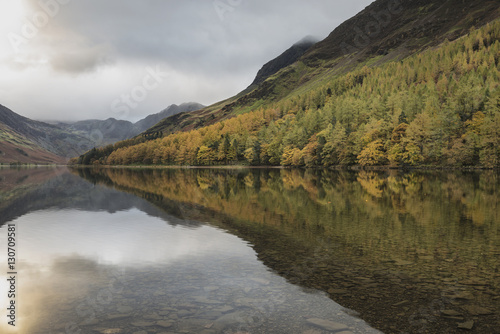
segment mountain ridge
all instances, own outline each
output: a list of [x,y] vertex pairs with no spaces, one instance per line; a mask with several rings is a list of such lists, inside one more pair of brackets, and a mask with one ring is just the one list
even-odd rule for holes
[[249,87],[252,87],[261,83],[274,74],[280,70],[292,64],[296,61],[314,45],[319,41],[311,36],[307,36],[302,39],[294,44],[292,46],[277,57],[263,65],[261,69],[258,72],[253,82]]
[[[54,154],[62,158],[68,158],[83,150],[87,150],[92,147],[90,142],[85,138],[73,133],[67,132],[55,125],[29,119],[16,113],[4,106],[0,104],[0,124],[4,124],[4,135],[9,133],[15,137],[19,136],[29,141],[24,143],[26,148],[29,148],[29,142],[33,144],[32,150],[38,151],[41,149]],[[9,140],[3,138],[4,142]]]
[[12,128],[5,124],[0,123],[0,163],[27,163],[54,164],[52,163],[61,164],[65,164],[68,160],[49,151],[16,132]]
[[65,164],[70,157],[82,154],[94,147],[98,147],[134,137],[145,131],[155,123],[165,117],[187,111],[191,111],[204,106],[193,102],[177,105],[173,104],[158,113],[150,115],[134,123],[124,120],[118,120],[111,118],[104,120],[85,120],[72,123],[59,122],[54,124],[33,120],[19,114],[0,104],[0,163],[39,163],[43,164],[50,163]]
[[61,127],[88,137],[94,142],[94,146],[103,146],[131,138],[137,136],[146,131],[164,118],[180,113],[194,111],[204,107],[203,105],[195,102],[187,102],[179,105],[173,104],[155,114],[151,114],[136,122],[132,122],[125,120],[118,120],[114,118],[110,118],[103,120],[85,120],[72,123],[57,123]]
[[[165,134],[181,131],[187,131],[216,123],[243,113],[257,109],[264,105],[275,103],[291,95],[298,95],[322,83],[330,77],[348,72],[366,63],[370,66],[378,65],[395,60],[401,60],[412,54],[438,45],[448,39],[452,41],[464,35],[476,25],[481,26],[500,16],[498,1],[485,0],[459,1],[416,0],[377,0],[363,10],[334,29],[327,38],[316,43],[292,64],[281,69],[257,85],[252,85],[241,93],[200,110],[167,118],[153,127],[151,131],[161,131]],[[371,36],[368,40],[362,40],[368,29],[378,33]],[[383,21],[383,15],[390,15],[387,23]]]

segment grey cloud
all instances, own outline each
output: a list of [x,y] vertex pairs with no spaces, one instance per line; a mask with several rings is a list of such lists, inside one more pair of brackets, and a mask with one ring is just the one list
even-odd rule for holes
[[[31,68],[36,77],[20,84],[21,73],[16,80],[9,80],[10,95],[0,96],[0,102],[29,117],[40,119],[58,119],[72,109],[71,117],[82,119],[115,117],[109,107],[112,100],[124,93],[128,93],[143,77],[144,67],[163,64],[175,72],[174,81],[167,80],[132,112],[130,117],[139,118],[158,111],[173,103],[192,101],[209,104],[222,100],[241,91],[250,84],[261,66],[307,35],[324,38],[339,24],[367,6],[372,0],[242,0],[73,0],[61,6],[59,11],[29,44],[23,57],[17,57],[16,67],[8,65],[14,71],[20,68]],[[32,95],[41,84],[53,89],[24,101],[18,97]],[[232,9],[224,13],[222,21],[214,5],[215,1],[227,4]],[[38,0],[21,0],[30,3],[31,13],[42,10]],[[55,93],[66,98],[55,101]],[[66,74],[68,78],[81,77],[72,81],[64,80]],[[46,71],[38,70],[42,66],[48,67]],[[135,73],[136,77],[126,77],[130,73]],[[5,88],[0,83],[0,92]],[[118,81],[109,81],[116,77]]]
[[[222,21],[214,5],[215,1],[187,0],[150,0],[146,1],[130,0],[110,1],[86,0],[84,1],[73,1],[61,8],[59,14],[54,17],[52,24],[61,27],[66,33],[66,40],[78,36],[87,40],[90,48],[105,44],[111,44],[120,57],[142,61],[146,60],[166,62],[181,69],[190,69],[214,74],[224,69],[237,70],[248,64],[256,66],[278,54],[303,37],[312,34],[326,36],[334,27],[335,19],[355,14],[351,6],[340,5],[338,1],[322,1],[248,0],[234,1],[220,0],[233,10],[225,12]],[[72,66],[68,69],[88,71],[88,57],[81,57],[81,65],[77,64],[78,59],[72,56],[61,42],[54,46],[58,53],[57,60]],[[367,4],[371,1],[357,1]],[[71,58],[66,60],[64,54]]]
[[95,46],[61,51],[53,55],[50,60],[52,68],[57,71],[71,73],[75,74],[85,72],[93,72],[101,66],[106,66],[112,64],[113,61],[110,55],[110,47],[105,45],[95,45]]

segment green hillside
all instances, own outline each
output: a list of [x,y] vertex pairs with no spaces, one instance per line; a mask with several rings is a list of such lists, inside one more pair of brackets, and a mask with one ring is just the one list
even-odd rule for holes
[[[252,85],[238,95],[203,109],[166,119],[153,127],[152,132],[161,131],[165,134],[180,131],[187,131],[209,125],[261,107],[287,99],[292,95],[303,94],[328,82],[333,76],[346,73],[363,65],[374,66],[396,60],[400,60],[426,49],[437,46],[446,40],[452,41],[467,34],[472,27],[480,27],[500,16],[500,5],[499,1],[483,0],[448,0],[444,1],[430,0],[377,0],[352,18],[339,25],[328,37],[312,46],[291,66],[284,67],[257,85]],[[278,57],[270,63],[281,63]],[[260,72],[267,67],[264,65]]]
[[[284,97],[275,101],[271,90],[260,99],[232,113],[232,119],[212,120],[214,124],[189,131],[173,133],[153,140],[139,139],[93,151],[72,162],[121,165],[139,164],[192,165],[242,164],[259,165],[307,166],[363,165],[418,166],[467,166],[498,167],[500,163],[500,21],[494,21],[478,29],[471,29],[468,34],[452,42],[447,41],[401,60],[381,61],[382,55],[368,58],[346,72],[328,72],[324,66],[317,67],[315,79],[301,85],[293,85],[301,71],[311,71],[303,59],[284,69],[263,83],[268,83],[280,76],[281,87],[290,86]],[[207,122],[207,118],[200,117],[199,122]],[[174,124],[180,120],[166,119]],[[279,89],[275,84],[272,92]],[[181,114],[185,121],[188,116]]]

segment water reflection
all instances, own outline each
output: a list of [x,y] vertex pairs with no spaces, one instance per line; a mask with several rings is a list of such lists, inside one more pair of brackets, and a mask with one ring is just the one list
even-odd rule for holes
[[363,171],[359,172],[284,170],[141,170],[109,169],[105,170],[78,170],[74,172],[85,178],[135,194],[160,207],[175,207],[179,216],[210,222],[250,242],[261,261],[291,282],[327,292],[332,299],[359,312],[362,318],[386,332],[455,332],[460,325],[478,333],[494,333],[500,323],[500,278],[498,257],[500,253],[500,209],[498,192],[499,178],[497,172],[414,172],[408,173]]
[[[249,242],[216,227],[198,223],[206,217],[216,217],[219,213],[194,203],[181,203],[157,193],[143,193],[139,196],[111,189],[118,186],[105,174],[82,171],[90,182],[64,172],[32,170],[17,175],[11,171],[0,182],[2,224],[10,223],[17,225],[18,261],[19,272],[17,325],[14,329],[2,321],[0,327],[1,333],[224,333],[317,333],[348,329],[355,333],[378,333],[361,320],[317,290],[304,290],[272,272],[257,259],[257,254]],[[6,224],[0,228],[0,243],[6,245]],[[2,269],[0,291],[6,291],[4,273]],[[10,186],[18,175],[22,179],[18,187]],[[0,257],[3,269],[7,261],[3,252]],[[2,292],[0,304],[6,305],[6,296]]]
[[[222,236],[215,230],[202,227],[198,229],[182,228],[177,228],[167,225],[162,219],[153,219],[137,209],[133,209],[109,214],[98,212],[93,212],[69,210],[57,211],[41,211],[23,216],[22,222],[12,221],[20,225],[23,246],[21,260],[27,264],[39,264],[49,263],[53,260],[71,254],[82,256],[99,264],[127,267],[160,266],[167,265],[177,261],[181,261],[190,256],[209,256],[213,253],[220,253],[234,248],[235,255],[242,250],[235,246],[242,242],[227,234]],[[251,249],[244,249],[247,255]]]

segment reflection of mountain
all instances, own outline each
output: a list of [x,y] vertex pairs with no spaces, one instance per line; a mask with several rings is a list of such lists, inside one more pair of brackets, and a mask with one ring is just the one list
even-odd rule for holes
[[[77,176],[68,173],[66,169],[36,168],[38,169],[10,170],[12,169],[0,170],[0,226],[9,221],[33,211],[52,209],[76,209],[88,211],[106,211],[111,213],[136,208],[152,216],[161,218],[170,224],[178,224],[195,226],[200,224],[192,221],[185,221],[169,214],[165,210],[158,208],[142,198],[98,184],[89,182]],[[172,203],[171,209],[175,214],[176,208]]]
[[[492,172],[463,174],[443,173],[395,173],[282,170],[135,170],[115,169],[93,170],[76,170],[87,179],[139,195],[160,206],[177,208],[184,217],[201,221],[208,221],[250,242],[261,260],[269,267],[293,283],[325,291],[338,303],[356,311],[373,326],[388,333],[398,333],[392,326],[407,332],[419,332],[421,323],[410,321],[423,309],[438,302],[442,309],[456,310],[464,320],[471,318],[480,305],[487,310],[480,323],[476,323],[473,333],[492,332],[495,325],[495,314],[500,314],[500,307],[491,296],[500,296],[500,280],[497,256],[500,252],[499,205],[495,190],[498,185],[498,175]],[[432,317],[427,328],[437,332],[454,332],[457,324],[444,316]]]

